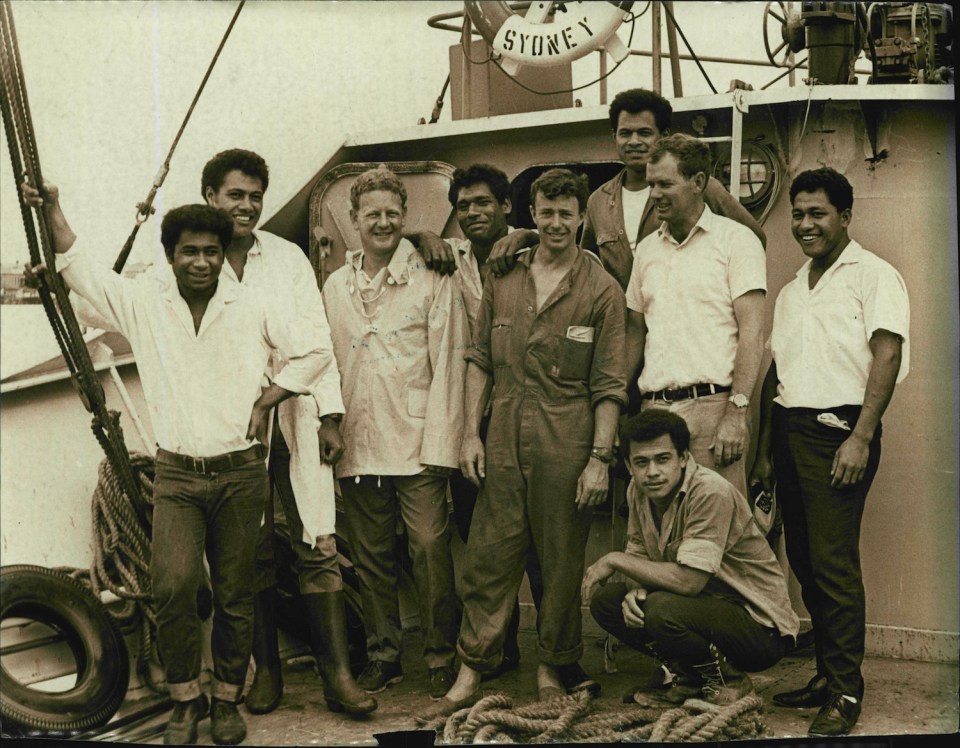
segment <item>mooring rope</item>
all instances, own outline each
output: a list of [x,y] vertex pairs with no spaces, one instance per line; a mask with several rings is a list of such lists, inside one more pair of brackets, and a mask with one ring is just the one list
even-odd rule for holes
[[614,711],[596,712],[597,701],[588,693],[583,692],[513,708],[512,699],[504,693],[495,693],[485,697],[474,705],[424,725],[439,732],[438,742],[445,744],[494,743],[514,743],[535,744],[557,742],[597,743],[602,742],[709,742],[717,740],[760,738],[766,729],[761,719],[763,700],[759,696],[750,695],[730,705],[720,706],[701,700],[689,700],[681,706],[661,709],[631,705],[618,706]]

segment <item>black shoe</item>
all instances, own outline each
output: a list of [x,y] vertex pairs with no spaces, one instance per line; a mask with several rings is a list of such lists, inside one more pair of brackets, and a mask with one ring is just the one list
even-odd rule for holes
[[438,700],[444,696],[450,689],[456,680],[457,674],[453,665],[448,665],[429,669],[430,691],[430,695],[433,700]]
[[601,691],[601,687],[599,683],[588,676],[583,670],[577,662],[571,664],[556,666],[558,677],[561,683],[566,690],[568,694],[583,690],[588,692],[595,697],[599,697]]
[[827,702],[829,695],[827,679],[819,674],[813,677],[803,688],[773,695],[772,700],[777,705],[790,708],[802,708],[821,707]]
[[389,686],[402,682],[403,678],[402,668],[399,662],[389,662],[378,660],[374,660],[369,662],[357,680],[358,687],[368,693],[377,693],[383,691]]
[[520,664],[520,654],[518,650],[517,652],[508,653],[505,652],[499,665],[493,670],[487,673],[481,674],[481,680],[485,682],[492,680],[508,672],[518,669]]
[[235,703],[213,698],[211,709],[211,735],[214,743],[218,745],[237,745],[245,739],[247,733],[245,723]]
[[854,697],[837,693],[830,695],[827,701],[821,708],[811,725],[807,734],[813,736],[839,736],[848,734],[858,720],[861,710],[861,701]]
[[177,702],[165,729],[164,736],[164,744],[171,745],[190,745],[195,743],[197,739],[197,723],[208,713],[208,704],[207,697],[202,694],[193,700]]

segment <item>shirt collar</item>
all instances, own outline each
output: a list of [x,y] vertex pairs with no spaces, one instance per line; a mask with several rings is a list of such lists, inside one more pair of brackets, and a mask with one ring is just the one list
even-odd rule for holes
[[[214,294],[211,298],[209,304],[220,303],[229,303],[235,300],[238,296],[242,287],[235,282],[224,281],[222,271],[221,276],[218,280],[217,288]],[[179,301],[186,303],[180,293],[175,276],[171,275],[163,292],[164,299],[169,303],[173,303]]]
[[[831,273],[833,269],[839,266],[849,264],[855,264],[860,262],[866,250],[860,244],[851,238],[847,245],[832,266],[827,270],[825,274]],[[804,278],[808,277],[812,259],[808,259],[796,273],[796,278]]]
[[715,220],[715,216],[706,203],[704,203],[703,211],[683,242],[679,242],[671,236],[667,221],[662,222],[658,230],[659,235],[680,246],[689,241],[698,228],[704,232],[708,233],[713,228]]
[[[409,282],[409,265],[411,261],[419,262],[419,255],[413,245],[406,238],[401,240],[386,269],[386,276],[393,279],[395,284],[404,284]],[[347,260],[352,266],[355,271],[360,270],[362,266],[363,249],[347,253]]]

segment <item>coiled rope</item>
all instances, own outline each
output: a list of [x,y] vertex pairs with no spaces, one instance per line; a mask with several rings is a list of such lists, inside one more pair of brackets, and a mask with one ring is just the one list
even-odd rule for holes
[[761,719],[763,699],[752,694],[730,705],[720,706],[704,701],[691,699],[679,707],[662,709],[623,704],[612,711],[595,711],[596,701],[588,692],[513,708],[512,698],[501,692],[484,697],[474,705],[428,723],[423,728],[437,730],[441,744],[500,743],[526,743],[535,744],[557,742],[595,743],[606,742],[709,742],[719,740],[752,739],[763,736],[766,728]]

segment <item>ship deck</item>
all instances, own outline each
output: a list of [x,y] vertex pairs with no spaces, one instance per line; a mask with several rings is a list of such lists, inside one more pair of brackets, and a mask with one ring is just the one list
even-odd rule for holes
[[[403,661],[405,681],[377,695],[380,708],[368,718],[354,719],[327,711],[322,696],[322,686],[309,659],[287,649],[284,668],[285,692],[280,707],[268,715],[254,716],[243,711],[249,731],[245,745],[283,746],[336,745],[375,745],[389,733],[404,732],[393,737],[398,745],[432,745],[432,734],[412,735],[409,731],[417,729],[413,717],[428,705],[426,668],[419,655],[421,639],[418,630],[405,630]],[[864,739],[873,736],[894,736],[893,744],[916,745],[921,739],[906,736],[947,736],[958,732],[958,663],[932,663],[868,656],[863,668],[867,687],[862,714],[850,737],[859,744],[891,745],[890,739],[876,744]],[[765,703],[762,721],[765,727],[764,739],[787,744],[804,737],[815,710],[792,710],[774,706],[770,697],[780,691],[801,687],[813,672],[812,650],[798,650],[770,669],[750,676]],[[604,640],[588,634],[581,665],[602,684],[602,691],[593,708],[603,711],[633,708],[621,704],[621,697],[653,673],[653,661],[623,646],[615,652],[616,673],[604,673]],[[515,707],[536,700],[536,676],[535,631],[520,630],[521,662],[519,669],[485,684],[484,693],[502,692],[511,697]],[[161,745],[163,726],[169,711],[165,709],[121,729],[103,731],[95,740]],[[150,700],[128,701],[118,718],[150,708]],[[198,744],[212,745],[208,719],[200,724]]]

